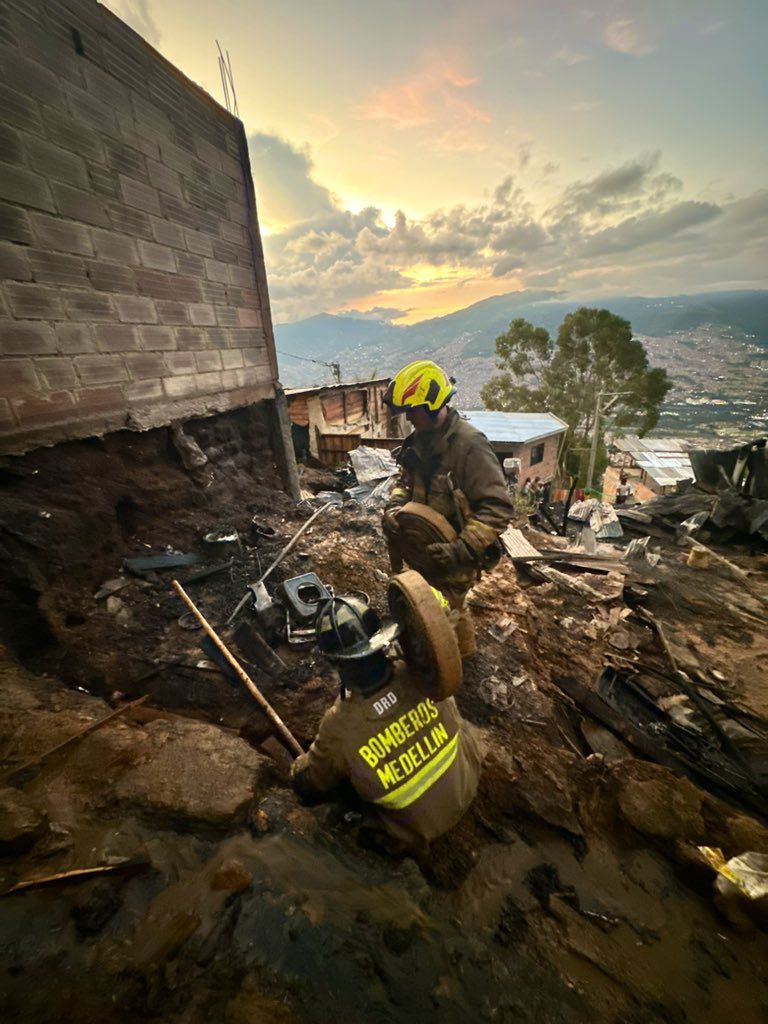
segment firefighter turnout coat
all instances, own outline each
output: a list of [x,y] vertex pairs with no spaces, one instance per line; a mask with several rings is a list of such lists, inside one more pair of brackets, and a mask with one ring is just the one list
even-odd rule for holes
[[390,502],[401,504],[413,500],[428,505],[444,516],[456,530],[461,540],[478,556],[493,543],[506,528],[513,515],[513,507],[502,468],[486,437],[454,410],[449,410],[445,423],[435,431],[409,434],[396,457],[402,471],[390,496]]
[[452,698],[438,703],[422,696],[404,661],[396,661],[390,679],[376,692],[366,696],[352,692],[344,700],[338,699],[323,718],[317,735],[309,750],[294,762],[292,774],[298,791],[320,795],[347,778],[361,798],[375,807],[387,832],[399,839],[433,840],[457,824],[471,803],[477,788],[482,758],[481,747],[473,726],[463,721]]

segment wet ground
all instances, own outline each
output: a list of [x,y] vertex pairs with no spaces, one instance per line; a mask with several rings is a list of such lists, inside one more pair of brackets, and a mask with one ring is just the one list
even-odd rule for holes
[[[752,848],[768,852],[768,832],[762,824],[666,768],[641,760],[577,709],[553,682],[564,673],[590,683],[607,657],[662,659],[650,630],[629,617],[616,620],[620,602],[587,602],[579,594],[517,575],[508,561],[485,578],[471,596],[479,628],[479,653],[467,666],[459,701],[463,713],[483,730],[489,752],[478,798],[466,818],[421,861],[390,859],[359,844],[359,809],[349,792],[314,808],[300,805],[277,766],[256,749],[264,728],[250,698],[215,668],[197,633],[178,624],[184,609],[169,587],[170,570],[141,579],[123,572],[123,557],[172,548],[199,553],[205,566],[233,558],[232,567],[187,587],[210,620],[220,626],[244,591],[310,513],[278,494],[266,438],[230,415],[207,427],[200,444],[214,451],[204,481],[187,474],[163,431],[64,446],[14,462],[3,471],[0,537],[6,569],[2,626],[6,650],[0,669],[0,757],[6,774],[129,698],[150,694],[146,704],[50,759],[33,778],[0,790],[0,807],[16,826],[15,839],[0,830],[0,889],[41,876],[101,865],[111,871],[0,897],[0,958],[3,1019],[31,1021],[396,1021],[677,1022],[764,1021],[768,1012],[767,938],[745,922],[739,931],[719,912],[697,845],[721,846],[728,857]],[[765,713],[764,636],[720,576],[701,577],[670,555],[649,588],[656,614],[664,615],[680,659],[715,668],[746,707]],[[388,567],[376,515],[346,506],[324,514],[276,574],[275,580],[311,570],[340,591],[363,590],[381,607]],[[289,668],[278,680],[254,664],[254,676],[303,745],[309,741],[337,686],[330,670],[309,649],[278,647]],[[202,534],[225,525],[239,529],[243,545],[223,552],[206,547]],[[488,631],[510,615],[517,628],[501,642]],[[103,583],[128,580],[109,600],[93,597]],[[254,516],[276,536],[257,539],[248,525]]]

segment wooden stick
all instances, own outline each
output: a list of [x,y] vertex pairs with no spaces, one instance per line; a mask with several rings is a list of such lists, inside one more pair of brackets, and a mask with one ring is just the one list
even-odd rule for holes
[[34,768],[40,768],[45,760],[68,747],[75,744],[84,738],[125,713],[141,705],[149,698],[147,694],[140,698],[121,707],[102,718],[90,724],[72,735],[57,745],[47,750],[38,757],[12,770],[3,781],[8,782],[18,776]]
[[115,865],[104,865],[59,872],[51,875],[32,878],[19,882],[0,895],[5,896],[24,891],[63,882],[78,880],[110,873],[145,870],[150,866],[148,861],[129,860]]
[[293,752],[298,756],[303,753],[303,749],[278,715],[245,671],[186,593],[178,581],[174,579],[172,584],[177,593],[198,621],[206,633],[236,673],[238,677],[262,708],[282,737],[288,744]]

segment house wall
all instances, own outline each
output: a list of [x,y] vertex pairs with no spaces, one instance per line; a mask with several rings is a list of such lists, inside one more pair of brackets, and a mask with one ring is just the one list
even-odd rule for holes
[[[531,443],[516,444],[500,443],[491,444],[501,460],[508,457],[519,458],[521,463],[519,478],[521,484],[528,476],[532,479],[538,476],[544,482],[553,479],[557,471],[559,448],[563,434],[557,434],[546,438],[542,441]],[[542,461],[532,464],[531,459],[533,450],[540,444],[544,444],[544,455]]]
[[0,11],[0,441],[9,452],[124,427],[142,429],[275,397],[276,364],[265,274],[243,126],[95,0],[5,0]]
[[307,428],[308,452],[313,458],[331,465],[343,460],[345,453],[358,446],[362,438],[386,438],[393,430],[402,433],[403,417],[399,415],[393,416],[382,400],[387,385],[379,383],[354,387],[330,387],[316,392],[301,392],[287,396],[290,421],[299,428]]

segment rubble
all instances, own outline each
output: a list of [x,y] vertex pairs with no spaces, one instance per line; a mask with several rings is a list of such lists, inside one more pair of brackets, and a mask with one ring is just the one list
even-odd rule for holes
[[[765,561],[734,541],[723,550],[706,521],[691,539],[720,555],[703,571],[686,565],[691,546],[677,543],[677,528],[697,510],[659,517],[638,509],[625,537],[587,547],[519,523],[504,537],[508,555],[470,593],[479,647],[455,696],[463,715],[480,730],[488,752],[478,797],[464,820],[421,861],[392,859],[362,846],[361,807],[342,791],[328,804],[304,807],[291,791],[281,765],[265,754],[270,726],[250,695],[201,644],[205,635],[178,622],[184,609],[163,568],[139,577],[119,576],[122,559],[182,550],[201,559],[178,573],[182,587],[304,749],[338,690],[337,678],[310,646],[288,645],[284,607],[266,631],[253,611],[260,579],[268,605],[278,605],[309,576],[334,592],[364,591],[383,609],[389,580],[387,553],[376,510],[344,499],[311,523],[315,499],[294,506],[248,471],[209,459],[210,487],[191,478],[165,444],[143,434],[124,452],[37,453],[32,460],[43,476],[16,473],[0,518],[0,545],[6,565],[0,626],[9,653],[0,659],[0,756],[5,777],[144,694],[149,698],[42,763],[36,775],[10,792],[31,813],[29,833],[16,857],[0,857],[1,889],[57,874],[60,881],[3,897],[1,1006],[7,1019],[48,1020],[54,991],[58,1019],[248,1020],[393,1019],[403,1014],[453,1024],[478,1019],[614,1024],[638,1020],[718,1020],[737,1012],[746,1024],[761,1021],[768,993],[766,935],[738,930],[709,892],[713,876],[696,847],[720,848],[725,863],[748,852],[768,854],[766,816],[753,801],[766,779]],[[609,668],[653,714],[652,728],[626,704],[612,706],[601,679]],[[202,538],[224,522],[242,538],[225,563]],[[105,605],[115,597],[131,616],[119,626]],[[681,683],[681,674],[717,724],[716,730]],[[751,773],[734,758],[718,729],[738,748]],[[225,623],[244,594],[247,602],[231,627]],[[717,765],[732,787],[701,771]],[[669,652],[643,611],[661,623]],[[285,550],[303,526],[302,543]]]

